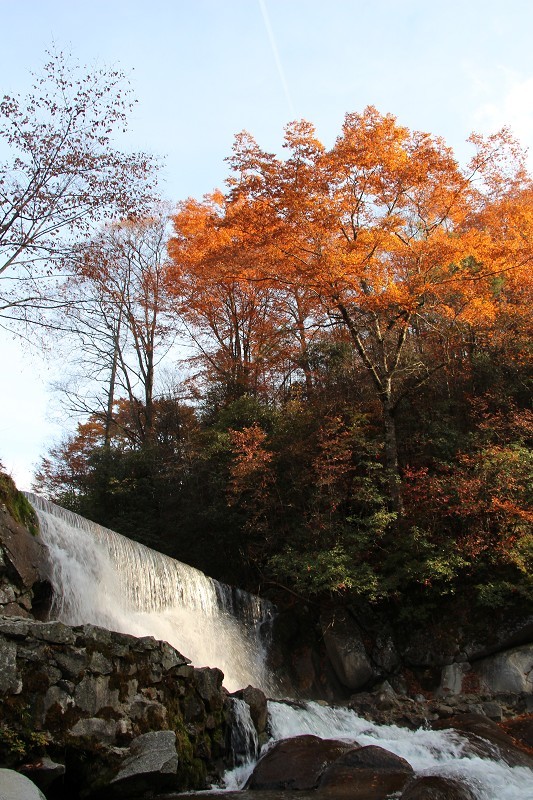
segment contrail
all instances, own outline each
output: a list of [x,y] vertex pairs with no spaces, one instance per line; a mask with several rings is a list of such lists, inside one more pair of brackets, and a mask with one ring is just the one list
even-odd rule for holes
[[277,68],[292,117],[295,118],[296,114],[287,82],[273,32],[270,22],[265,2],[265,0],[258,0],[270,43],[273,53]]

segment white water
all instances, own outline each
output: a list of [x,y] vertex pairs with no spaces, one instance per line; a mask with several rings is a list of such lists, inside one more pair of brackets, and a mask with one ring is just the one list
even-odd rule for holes
[[[224,673],[224,684],[230,692],[251,684],[268,692],[271,688],[264,664],[265,655],[259,632],[261,624],[269,610],[267,604],[243,592],[236,593],[209,578],[199,571],[63,509],[30,493],[28,498],[38,513],[42,539],[51,554],[51,581],[54,588],[53,616],[70,625],[89,623],[137,636],[150,636],[169,642],[196,666],[219,667]],[[244,621],[239,621],[233,613],[240,613]]]
[[[530,800],[533,796],[533,771],[524,767],[510,767],[502,761],[485,759],[471,753],[468,741],[455,731],[434,731],[423,729],[412,731],[394,726],[380,726],[359,717],[349,709],[325,706],[312,702],[296,706],[281,702],[269,701],[270,730],[272,738],[267,748],[279,740],[305,734],[313,734],[325,739],[339,739],[351,741],[360,746],[374,745],[379,746],[407,760],[418,775],[439,775],[455,779],[468,786],[479,800]],[[254,764],[250,762],[247,767],[243,765],[226,776],[226,788],[231,789],[243,786],[253,769]]]

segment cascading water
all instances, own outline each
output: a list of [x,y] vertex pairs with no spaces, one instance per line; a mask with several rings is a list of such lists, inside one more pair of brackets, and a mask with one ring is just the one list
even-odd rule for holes
[[[454,779],[467,786],[478,800],[528,800],[532,797],[533,771],[525,767],[511,767],[501,760],[482,758],[473,752],[467,740],[455,731],[434,731],[423,729],[412,731],[395,726],[380,726],[359,717],[350,709],[329,707],[313,702],[297,705],[274,701],[268,701],[271,738],[267,748],[279,740],[306,734],[312,734],[325,739],[340,739],[353,742],[359,746],[376,745],[402,757],[410,763],[417,775],[437,775]],[[241,765],[226,776],[226,788],[233,789],[243,786],[254,768],[251,760],[247,767]]]
[[42,539],[51,556],[51,580],[54,590],[52,614],[63,622],[73,625],[89,623],[137,636],[149,635],[170,643],[197,666],[219,667],[225,674],[224,684],[230,692],[251,684],[272,694],[272,687],[266,668],[262,635],[273,615],[270,604],[214,581],[197,570],[61,508],[33,494],[27,494],[28,498],[38,514]]
[[[198,666],[218,666],[225,672],[225,686],[231,691],[251,684],[272,695],[275,690],[267,672],[261,630],[272,619],[272,607],[258,598],[217,583],[197,570],[154,551],[56,506],[30,493],[28,498],[38,513],[42,539],[50,551],[55,616],[68,624],[90,623],[138,636],[150,635],[169,642]],[[298,705],[269,701],[271,742],[307,733],[326,738],[346,739],[360,745],[378,745],[406,759],[419,775],[429,774],[455,778],[468,786],[478,800],[530,800],[533,772],[525,767],[511,767],[497,758],[481,758],[470,750],[467,740],[454,731],[408,730],[394,726],[379,726],[358,717],[351,710],[310,703]],[[226,776],[226,789],[241,788],[252,770],[258,747],[257,737],[245,702],[233,697],[235,769]]]

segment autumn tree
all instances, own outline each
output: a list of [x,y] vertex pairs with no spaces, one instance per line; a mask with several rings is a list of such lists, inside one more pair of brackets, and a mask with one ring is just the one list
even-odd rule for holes
[[[531,254],[526,234],[530,221],[509,208],[509,224],[516,229],[511,248],[503,234],[486,223],[492,208],[507,202],[528,186],[523,157],[505,132],[486,141],[475,136],[476,155],[467,169],[463,171],[441,139],[400,126],[392,115],[381,115],[371,106],[361,114],[347,114],[341,133],[330,152],[317,140],[313,127],[305,122],[291,124],[285,134],[286,160],[262,151],[250,135],[238,135],[231,161],[233,172],[223,211],[224,219],[211,219],[211,238],[202,230],[202,264],[223,256],[227,262],[226,234],[231,237],[232,252],[239,252],[239,260],[234,261],[234,275],[244,283],[267,285],[281,292],[297,287],[313,300],[308,317],[316,327],[331,325],[342,328],[364,368],[380,406],[383,423],[385,456],[392,508],[401,516],[403,506],[397,438],[397,416],[402,403],[449,362],[450,342],[461,327],[491,316],[497,301],[494,279],[530,264]],[[188,239],[189,250],[199,249],[193,232]],[[238,269],[248,253],[246,271]]]
[[5,95],[0,102],[0,132],[7,158],[0,166],[0,317],[6,325],[17,320],[40,322],[44,312],[61,304],[65,298],[58,299],[55,292],[57,282],[63,272],[63,260],[75,238],[90,232],[97,221],[142,212],[151,194],[156,167],[153,158],[141,153],[123,153],[114,145],[114,136],[125,129],[132,104],[130,87],[122,71],[102,68],[85,72],[60,53],[52,53],[41,74],[36,76],[32,90],[27,97]]
[[233,228],[231,222],[232,209],[219,191],[200,202],[190,199],[181,203],[173,216],[174,234],[169,243],[169,251],[173,264],[169,272],[169,289],[196,349],[196,355],[190,360],[200,364],[203,376],[209,383],[218,382],[224,389],[226,400],[230,401],[244,394],[278,397],[303,373],[308,395],[312,390],[312,377],[308,351],[313,337],[309,323],[311,304],[305,286],[275,285],[261,277],[260,265],[264,255],[263,248],[257,247],[252,236],[247,236],[244,243],[240,224]]

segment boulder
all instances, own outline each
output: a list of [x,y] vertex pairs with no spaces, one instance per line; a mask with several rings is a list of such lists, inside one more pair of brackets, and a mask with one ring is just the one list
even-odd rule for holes
[[327,767],[319,781],[319,792],[334,797],[348,797],[354,800],[384,800],[393,793],[400,791],[414,774],[414,770],[406,760],[378,746],[371,745],[348,751]]
[[324,740],[312,735],[303,735],[277,742],[260,760],[256,766],[247,784],[246,788],[254,790],[278,790],[282,789],[301,790],[308,790],[316,788],[324,769],[341,755],[349,750],[353,749],[353,745],[345,742],[334,740]]
[[399,800],[476,800],[476,796],[472,792],[467,786],[453,779],[441,776],[422,776],[415,779],[409,783],[401,795]]
[[138,737],[132,741],[128,754],[121,764],[116,775],[110,782],[107,790],[111,796],[130,798],[141,797],[149,791],[150,794],[167,791],[177,786],[178,755],[176,749],[176,735],[174,731],[163,730],[149,732]]
[[478,679],[481,690],[493,693],[520,693],[533,694],[533,644],[527,644],[491,656],[476,663],[473,668]]
[[355,621],[345,612],[339,611],[334,614],[323,615],[321,621],[324,643],[331,663],[340,682],[347,688],[355,691],[362,688],[377,676],[367,654],[360,630]]
[[454,729],[461,733],[469,742],[469,752],[473,755],[483,758],[494,759],[496,753],[498,758],[504,761],[511,767],[519,766],[533,769],[533,756],[527,747],[522,745],[508,734],[497,724],[486,717],[475,714],[461,714],[445,720],[438,720],[431,725],[435,729]]
[[34,782],[40,789],[45,790],[57,779],[62,777],[65,773],[65,765],[54,761],[47,756],[44,756],[31,763],[21,766],[20,771]]
[[267,698],[263,691],[250,685],[245,688],[234,693],[233,696],[242,699],[249,706],[250,716],[257,732],[258,737],[266,732],[268,717]]
[[45,796],[35,784],[27,777],[13,770],[0,768],[0,797],[4,800],[46,800]]

